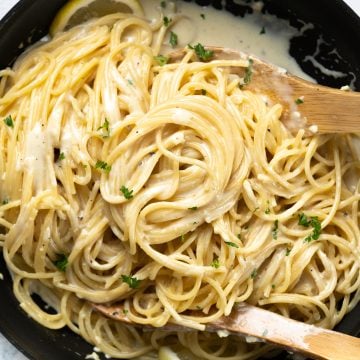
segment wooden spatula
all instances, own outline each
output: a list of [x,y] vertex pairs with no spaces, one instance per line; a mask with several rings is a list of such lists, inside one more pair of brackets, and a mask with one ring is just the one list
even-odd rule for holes
[[[224,316],[214,322],[206,324],[206,331],[213,332],[224,330],[232,334],[255,337],[260,341],[264,341],[278,345],[292,351],[298,352],[315,359],[338,360],[360,360],[360,339],[341,333],[317,327],[290,319],[277,314],[248,304],[244,304],[236,309],[227,317]],[[130,325],[144,327],[143,325],[136,324],[131,321],[125,313],[123,305],[117,304],[112,306],[98,305],[94,304],[93,307],[108,317]],[[188,329],[175,323],[169,323],[165,326],[160,328],[161,330],[176,331],[183,331]]]
[[[251,80],[243,88],[266,95],[271,102],[283,104],[284,111],[282,118],[283,123],[292,131],[296,131],[302,128],[308,129],[312,132],[327,133],[343,133],[360,132],[360,93],[330,88],[309,82],[286,72],[286,70],[264,61],[252,55],[231,49],[218,47],[206,47],[207,50],[213,51],[213,56],[210,60],[218,60],[251,59]],[[186,50],[180,50],[170,53],[169,57],[171,62],[179,62],[183,57]],[[231,70],[239,73],[244,77],[244,68],[233,68]]]

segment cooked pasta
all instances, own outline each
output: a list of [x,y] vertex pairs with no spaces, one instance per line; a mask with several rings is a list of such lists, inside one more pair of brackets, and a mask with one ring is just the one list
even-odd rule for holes
[[[332,329],[357,304],[360,295],[359,256],[359,157],[355,135],[305,135],[303,130],[294,135],[280,122],[282,105],[267,103],[266,97],[248,90],[243,78],[233,73],[233,68],[243,68],[246,73],[250,65],[248,59],[200,61],[189,47],[179,63],[170,63],[160,52],[168,28],[161,19],[153,23],[123,14],[115,14],[100,18],[56,35],[51,41],[39,44],[24,53],[13,66],[0,72],[0,145],[1,243],[5,260],[13,278],[15,294],[23,310],[42,325],[52,329],[69,328],[113,358],[155,357],[167,345],[182,358],[205,359],[251,359],[271,351],[271,345],[251,344],[232,336],[225,338],[203,331],[206,324],[230,313],[239,304],[247,302],[301,321]],[[152,325],[154,330],[126,326],[96,311],[94,304],[114,304],[121,303],[129,319],[139,325]],[[193,330],[186,332],[163,332],[160,327],[170,322],[186,326]],[[32,296],[36,292],[55,309],[55,313],[40,307]]]

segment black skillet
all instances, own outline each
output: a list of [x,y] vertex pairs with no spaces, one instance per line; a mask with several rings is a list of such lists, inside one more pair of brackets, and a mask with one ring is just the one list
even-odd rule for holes
[[[339,0],[263,0],[264,5],[263,12],[267,12],[289,21],[291,25],[299,29],[306,23],[312,23],[314,27],[305,31],[302,36],[291,39],[290,54],[297,60],[303,70],[322,84],[335,87],[339,87],[351,83],[354,89],[360,91],[360,19],[346,4]],[[35,360],[67,360],[84,359],[86,355],[93,351],[92,347],[79,337],[67,329],[57,330],[50,330],[42,327],[28,317],[20,308],[12,292],[12,284],[2,257],[0,263],[0,270],[4,275],[4,281],[0,281],[0,331],[20,350],[28,357]],[[26,46],[36,41],[46,34],[53,17],[66,0],[21,0],[7,15],[0,23],[0,69],[12,63],[16,57]],[[252,11],[251,5],[237,5],[234,0],[227,0],[225,7],[221,6],[221,0],[199,0],[195,2],[200,5],[211,5],[222,11],[229,11],[239,18]],[[356,336],[360,336],[360,303],[352,312],[348,314],[338,326],[336,330]],[[343,72],[349,75],[337,79],[323,74],[309,62],[304,60],[305,56],[314,54],[319,36],[323,39],[319,54],[315,58],[327,68]],[[276,358],[283,359],[287,356],[283,353]],[[241,3],[251,3],[245,0]],[[37,299],[41,307],[41,301]]]

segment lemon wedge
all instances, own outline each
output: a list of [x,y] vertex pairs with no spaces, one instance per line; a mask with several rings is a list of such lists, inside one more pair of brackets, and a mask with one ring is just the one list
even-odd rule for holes
[[57,33],[68,29],[74,26],[82,23],[92,18],[99,17],[109,14],[119,12],[132,14],[138,16],[143,16],[144,14],[142,6],[138,0],[70,0],[61,8],[55,17],[50,27],[49,32],[51,36]]

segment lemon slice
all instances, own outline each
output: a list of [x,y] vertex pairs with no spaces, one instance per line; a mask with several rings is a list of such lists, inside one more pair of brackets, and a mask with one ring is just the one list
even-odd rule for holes
[[50,27],[49,32],[52,36],[58,32],[66,30],[74,26],[82,23],[92,18],[99,17],[109,14],[119,12],[133,14],[137,16],[143,16],[144,14],[143,9],[138,0],[70,0],[61,8],[55,17]]

